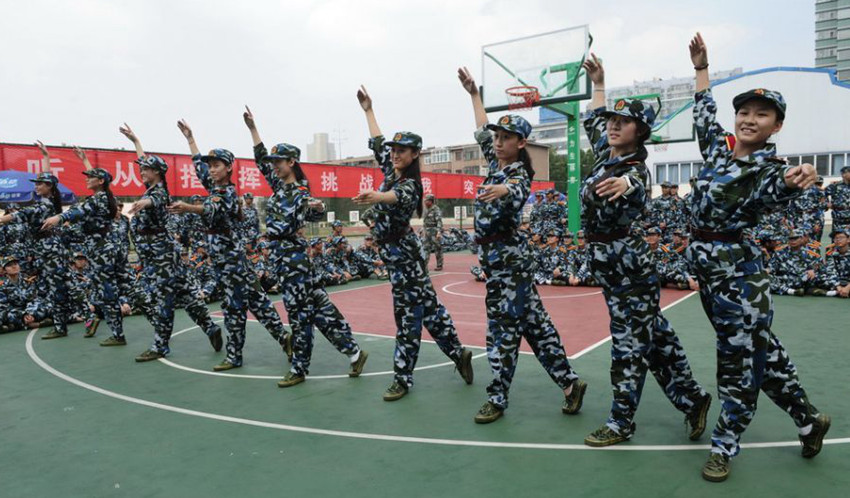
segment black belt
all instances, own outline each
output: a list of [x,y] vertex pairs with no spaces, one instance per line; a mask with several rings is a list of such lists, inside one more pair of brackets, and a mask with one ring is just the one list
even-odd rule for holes
[[621,228],[608,233],[586,233],[586,239],[588,243],[609,243],[629,236],[630,232],[629,228]]
[[230,229],[224,229],[218,230],[212,229],[208,229],[207,228],[206,233],[212,235],[217,235],[228,236],[232,233]]
[[495,242],[499,242],[507,240],[511,238],[514,232],[499,232],[488,236],[476,238],[474,239],[476,244],[480,245],[484,245],[491,244]]
[[268,241],[288,241],[294,243],[298,243],[299,237],[292,235],[269,234],[265,234]]
[[376,239],[381,244],[395,243],[402,239],[403,237],[412,232],[412,228],[408,225],[407,226],[398,231],[389,234],[385,237]]
[[36,232],[33,236],[33,238],[37,240],[41,240],[47,238],[58,235],[59,234],[52,230],[48,231],[42,231]]
[[741,243],[743,240],[743,233],[740,229],[732,232],[716,232],[692,228],[691,232],[696,240],[707,242],[714,242]]

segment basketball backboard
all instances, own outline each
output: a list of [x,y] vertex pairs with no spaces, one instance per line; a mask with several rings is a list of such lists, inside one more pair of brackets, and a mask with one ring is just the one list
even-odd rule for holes
[[591,91],[590,80],[581,66],[587,55],[592,39],[587,25],[583,25],[482,46],[482,97],[487,112],[499,112],[511,108],[507,90],[518,87],[535,87],[540,96],[533,106],[561,103],[589,99]]

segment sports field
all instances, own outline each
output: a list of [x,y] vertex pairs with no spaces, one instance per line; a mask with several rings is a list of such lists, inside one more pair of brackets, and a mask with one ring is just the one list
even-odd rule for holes
[[[485,325],[484,288],[466,271],[475,258],[468,254],[447,254],[445,272],[432,275],[434,284],[452,315],[464,344],[474,347],[475,383],[468,387],[432,342],[423,343],[413,390],[400,402],[384,403],[380,396],[392,379],[393,324],[388,282],[371,281],[330,288],[332,299],[351,322],[361,345],[371,354],[361,379],[347,378],[347,360],[318,336],[308,382],[290,389],[279,389],[275,382],[287,371],[286,359],[259,323],[249,322],[244,367],[224,374],[210,370],[225,354],[212,352],[207,340],[182,311],[178,314],[170,358],[139,365],[132,358],[151,343],[151,328],[142,316],[125,320],[128,348],[102,348],[82,337],[83,325],[72,326],[69,339],[40,341],[41,330],[0,335],[0,497],[101,496],[348,496],[352,497],[487,496],[785,496],[844,496],[850,481],[846,466],[850,458],[850,403],[842,371],[846,366],[848,302],[841,299],[777,297],[774,330],[790,352],[813,402],[834,419],[823,453],[813,460],[802,460],[793,422],[764,396],[727,483],[711,484],[699,477],[708,449],[708,432],[697,444],[688,441],[683,420],[649,378],[636,419],[637,432],[632,441],[603,450],[584,447],[582,438],[605,420],[611,399],[608,372],[607,313],[599,288],[544,287],[541,292],[579,375],[590,384],[581,414],[572,417],[560,414],[562,396],[532,355],[522,355],[505,417],[492,425],[475,425],[471,419],[485,399],[484,390],[490,376],[483,350]],[[687,351],[696,377],[716,397],[713,333],[694,294],[665,289],[662,302]],[[709,421],[715,420],[720,408],[715,398]]]

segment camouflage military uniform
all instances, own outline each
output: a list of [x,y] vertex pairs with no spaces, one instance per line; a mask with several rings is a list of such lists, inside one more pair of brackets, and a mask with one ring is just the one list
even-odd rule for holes
[[253,245],[256,241],[260,234],[260,228],[259,215],[257,209],[253,206],[245,206],[243,209],[243,220],[241,225],[241,229],[244,239],[244,243]]
[[459,365],[464,346],[459,341],[452,319],[437,296],[427,270],[424,252],[419,238],[410,227],[410,220],[422,200],[422,189],[413,179],[400,179],[396,177],[390,157],[390,146],[385,144],[383,135],[369,139],[369,146],[382,169],[384,180],[379,188],[380,192],[393,192],[397,198],[397,204],[374,204],[375,214],[373,232],[378,243],[381,256],[390,277],[397,331],[394,358],[395,382],[409,389],[413,384],[413,372],[418,358],[423,326],[432,335],[441,351]]
[[[505,185],[510,194],[490,202],[474,201],[474,224],[479,263],[486,278],[486,296],[485,300],[488,322],[486,341],[488,359],[493,378],[487,388],[488,402],[502,410],[508,407],[509,390],[516,370],[521,339],[525,339],[550,377],[561,389],[566,390],[580,380],[568,362],[559,334],[543,305],[533,281],[535,263],[526,238],[517,231],[521,222],[522,210],[530,193],[531,181],[522,162],[513,163],[500,168],[494,149],[492,133],[489,128],[498,125],[490,125],[475,131],[475,137],[489,166],[483,185]],[[507,117],[500,118],[499,123],[513,123],[518,117]],[[531,127],[526,123],[529,133]]]
[[[731,242],[701,240],[695,230],[695,239],[685,252],[699,280],[702,304],[717,334],[718,388],[722,411],[712,436],[712,452],[732,457],[738,453],[740,437],[753,417],[759,390],[763,390],[778,406],[789,413],[799,428],[815,422],[817,411],[810,403],[798,379],[796,370],[781,343],[770,330],[773,314],[772,302],[759,248],[751,241]],[[761,214],[783,206],[800,192],[786,186],[784,180],[785,165],[776,158],[775,146],[771,144],[747,157],[734,159],[732,139],[716,120],[717,106],[710,89],[695,93],[694,121],[700,148],[705,164],[699,173],[693,193],[691,224],[695,229],[730,234],[745,228],[754,228]]]
[[846,250],[842,253],[838,248],[834,248],[826,252],[825,260],[827,272],[838,285],[843,286],[850,284],[850,250]]
[[[828,185],[824,191],[831,205],[832,211],[832,222],[833,228],[850,228],[850,182],[842,181]],[[848,167],[843,167],[842,172],[850,170]]]
[[[169,193],[162,184],[155,184],[148,187],[141,199],[150,201],[151,205],[137,213],[132,220],[132,231],[136,249],[143,266],[141,281],[141,290],[151,301],[151,306],[147,310],[149,318],[154,329],[154,342],[150,350],[165,356],[170,352],[169,342],[173,329],[175,307],[184,307],[192,319],[209,338],[222,332],[220,327],[212,322],[207,306],[198,296],[198,289],[191,284],[187,269],[181,262],[178,248],[166,229],[169,216],[166,208],[171,202]],[[156,156],[146,156],[137,161],[140,166],[160,170],[164,176],[167,169],[166,163]]]
[[[86,240],[86,248],[85,253],[88,257],[91,268],[91,304],[98,308],[110,328],[113,338],[123,341],[123,319],[120,307],[121,283],[125,281],[126,258],[110,233],[113,219],[109,211],[109,203],[107,195],[104,191],[98,191],[62,214],[62,221],[81,224]],[[111,181],[111,175],[104,170],[97,169],[86,172],[90,175],[98,175]],[[69,259],[65,258],[62,263],[66,267]]]
[[[253,273],[248,268],[245,253],[237,234],[239,206],[235,188],[232,184],[224,185],[214,185],[209,173],[209,166],[206,161],[207,156],[195,155],[193,161],[197,177],[210,194],[204,200],[201,218],[207,229],[207,239],[206,244],[224,290],[224,300],[222,304],[225,318],[225,327],[228,333],[226,362],[236,366],[242,366],[242,351],[245,339],[245,328],[248,309],[263,325],[273,338],[280,343],[284,340],[284,329],[278,314]],[[232,164],[232,153],[222,149],[215,149],[210,153],[225,158],[225,162]]]
[[278,277],[283,303],[288,315],[293,335],[293,355],[290,373],[305,377],[309,372],[314,340],[314,325],[338,351],[350,357],[359,353],[360,349],[352,334],[351,327],[330,299],[315,274],[307,253],[307,242],[296,235],[306,222],[320,219],[322,213],[310,207],[311,196],[307,184],[299,182],[286,183],[276,175],[273,166],[274,159],[287,157],[298,158],[297,148],[281,144],[273,147],[271,156],[262,142],[254,147],[255,161],[274,193],[267,203],[266,231],[271,251],[271,263]]
[[[647,203],[648,171],[644,162],[648,153],[644,147],[626,156],[611,158],[606,129],[608,114],[604,108],[592,110],[583,123],[596,159],[593,169],[581,186],[584,225],[591,254],[590,267],[594,278],[602,287],[610,315],[611,349],[611,378],[613,402],[606,426],[621,436],[631,437],[635,428],[633,421],[640,399],[647,370],[651,371],[667,397],[679,411],[688,414],[708,395],[694,379],[682,345],[660,308],[660,284],[654,268],[648,244],[639,236],[628,231],[632,221],[637,218]],[[633,190],[613,201],[597,195],[595,191],[599,182],[612,177],[626,177]],[[618,101],[618,107],[632,110],[632,105],[620,106]]]
[[[794,290],[807,290],[823,283],[809,277],[806,273],[810,270],[818,273],[822,263],[820,255],[804,247],[796,248],[786,247],[777,251],[770,259],[770,289],[772,293],[784,295]],[[831,289],[835,286],[827,284]]]
[[[46,219],[56,214],[49,198],[39,198],[35,203],[15,212],[12,216],[12,222],[24,228],[32,238],[32,250],[36,269],[39,276],[39,284],[47,287],[48,293],[48,299],[51,306],[54,332],[63,335],[67,335],[67,323],[71,312],[70,291],[68,283],[68,254],[62,241],[60,229],[54,229],[47,232],[41,231],[41,226]],[[52,175],[41,174],[35,180],[49,181],[56,180]]]
[[430,208],[426,207],[422,216],[425,235],[424,239],[425,259],[426,267],[430,260],[431,253],[436,253],[436,267],[441,270],[444,262],[443,255],[443,249],[441,241],[437,239],[437,235],[441,233],[443,226],[441,209],[434,203]]
[[[34,321],[38,322],[50,316],[51,310],[47,303],[38,297],[36,287],[33,282],[36,278],[27,279],[19,274],[17,280],[6,277],[0,285],[0,326],[4,326],[8,330],[18,330],[26,327],[23,318],[27,315],[33,316]],[[17,258],[9,257],[0,264],[5,265]]]

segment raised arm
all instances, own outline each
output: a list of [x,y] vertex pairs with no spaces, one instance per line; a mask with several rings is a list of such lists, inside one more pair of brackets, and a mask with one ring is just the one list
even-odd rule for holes
[[80,147],[75,145],[73,150],[75,154],[82,162],[86,170],[90,170],[94,169],[92,165],[87,157],[86,153]]
[[262,143],[260,136],[257,129],[254,117],[249,107],[246,104],[245,108],[246,110],[243,114],[243,119],[251,134],[254,147]]
[[382,135],[376,119],[372,105],[372,100],[364,86],[361,86],[357,93],[357,97],[360,104],[365,113],[369,129],[370,137],[374,138]]
[[200,151],[197,145],[193,136],[193,133],[187,122],[183,119],[178,121],[177,125],[181,132],[185,137],[190,148],[190,150],[193,156],[199,155]]
[[46,173],[50,173],[50,162],[49,153],[45,145],[39,140],[34,143],[36,144],[42,155],[41,166],[42,164],[42,172]]
[[119,128],[119,132],[129,139],[134,145],[138,158],[143,158],[145,155],[144,150],[138,138],[126,122],[121,126]]
[[690,56],[696,73],[696,92],[700,92],[709,88],[710,84],[708,69],[709,63],[708,64],[707,49],[705,43],[700,33],[698,32],[691,41],[689,45]]
[[594,53],[591,53],[591,58],[586,60],[582,66],[585,70],[593,83],[593,92],[592,99],[589,105],[591,109],[598,109],[606,106],[605,92],[604,69],[601,62]]
[[458,77],[464,89],[470,94],[472,102],[476,126],[479,129],[488,124],[488,119],[478,87],[468,68],[463,67],[458,69]]

